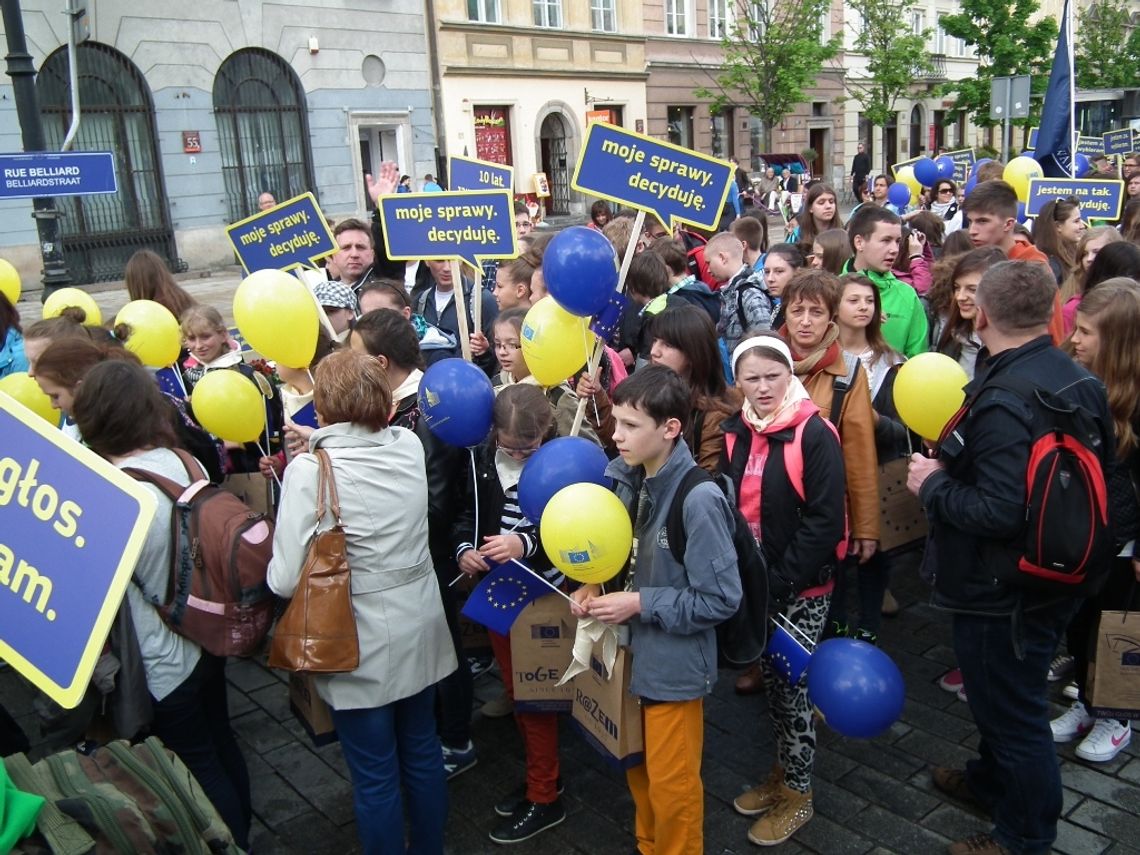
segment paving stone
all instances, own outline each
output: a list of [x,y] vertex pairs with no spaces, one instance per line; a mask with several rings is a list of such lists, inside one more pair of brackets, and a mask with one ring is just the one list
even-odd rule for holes
[[270,751],[283,745],[296,741],[297,737],[279,724],[265,712],[259,710],[231,719],[232,726],[238,737],[256,753]]
[[337,825],[343,825],[353,820],[352,785],[324,763],[312,752],[298,743],[291,743],[263,755],[266,762],[273,768],[317,810]]
[[857,794],[841,786],[822,781],[817,778],[813,785],[813,801],[816,814],[823,816],[841,825],[866,807],[868,803],[862,794]]
[[1053,847],[1054,851],[1068,855],[1098,855],[1106,850],[1112,843],[1110,839],[1063,820],[1058,823],[1057,838]]
[[967,761],[975,756],[974,752],[965,749],[961,746],[929,733],[913,732],[897,742],[894,747],[901,751],[911,754],[932,766],[948,766],[954,768],[962,768]]
[[847,827],[817,813],[809,822],[794,835],[793,840],[821,853],[834,853],[834,855],[861,855],[873,848],[873,841],[853,832]]
[[288,692],[288,688],[284,685],[278,683],[247,692],[247,697],[277,721],[284,723],[295,719],[290,708]]
[[[892,778],[904,780],[924,766],[924,761],[910,752],[897,747],[899,743],[892,745],[883,745],[877,742],[861,740],[845,740],[833,746],[834,751],[850,758],[858,763],[877,770]],[[914,737],[925,738],[925,734],[911,734],[899,741],[901,743]]]
[[904,708],[901,719],[919,730],[935,734],[945,739],[959,743],[977,731],[972,723],[933,707],[919,703],[907,703]]
[[1128,841],[1140,841],[1140,818],[1114,807],[1092,799],[1086,799],[1068,816],[1068,821],[1084,828],[1117,840]]
[[951,840],[961,840],[977,833],[989,831],[992,827],[992,823],[981,817],[961,809],[952,804],[942,803],[921,820],[921,825]]
[[1075,763],[1065,764],[1062,770],[1062,779],[1064,786],[1084,795],[1109,804],[1135,814],[1140,814],[1140,791],[1128,781],[1117,778],[1090,767]]
[[921,827],[915,823],[905,820],[878,806],[871,806],[852,818],[845,829],[857,831],[874,842],[883,844],[897,851],[906,853],[937,852],[943,851],[949,841],[942,835]]
[[269,669],[250,659],[232,659],[227,662],[226,675],[229,682],[242,691],[248,692],[281,682],[278,677]]
[[278,829],[278,837],[289,845],[293,852],[326,853],[335,853],[356,849],[359,845],[354,829],[350,832],[337,826],[320,812],[310,810],[296,816],[280,825]]
[[941,804],[940,800],[920,790],[908,786],[897,778],[887,776],[871,768],[860,767],[855,769],[842,779],[841,783],[846,790],[857,793],[868,801],[875,803],[906,819],[917,821],[932,811]]

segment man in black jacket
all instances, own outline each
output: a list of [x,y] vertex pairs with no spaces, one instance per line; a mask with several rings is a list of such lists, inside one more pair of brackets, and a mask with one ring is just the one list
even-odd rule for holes
[[999,377],[1020,379],[1087,410],[1096,420],[1102,439],[1098,453],[1107,472],[1114,452],[1113,427],[1102,384],[1052,344],[1047,330],[1057,289],[1050,273],[1041,265],[1016,261],[999,263],[987,271],[977,288],[975,328],[991,356],[966,391],[969,410],[940,444],[937,460],[913,455],[907,486],[923,500],[933,536],[925,558],[935,569],[935,604],[953,612],[954,644],[970,707],[980,734],[979,757],[968,762],[965,770],[933,769],[937,788],[989,811],[994,823],[993,831],[950,846],[950,853],[1042,853],[1050,851],[1062,805],[1061,780],[1053,743],[1046,692],[1048,668],[1062,634],[1080,602],[1074,597],[1047,596],[1016,584],[1026,522],[1026,472],[1038,415],[1027,399],[986,383]]
[[862,203],[867,177],[871,170],[870,156],[866,153],[864,143],[860,142],[857,147],[857,153],[853,159],[851,172],[853,193],[858,203]]

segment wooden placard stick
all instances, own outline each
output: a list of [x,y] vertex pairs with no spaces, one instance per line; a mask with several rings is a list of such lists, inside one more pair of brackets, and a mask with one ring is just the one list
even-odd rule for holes
[[472,309],[474,329],[475,334],[482,332],[482,294],[483,284],[482,282],[483,270],[481,265],[477,264],[473,266],[474,274],[473,276],[474,284],[472,295],[473,302]]
[[[635,218],[629,242],[627,246],[620,270],[616,293],[623,293],[627,276],[633,258],[636,253],[636,246],[644,229],[645,211],[640,209]],[[602,355],[604,351],[604,343],[599,337],[595,336],[595,344],[587,365],[587,374],[596,381]],[[579,433],[586,413],[587,398],[583,396],[578,399],[577,409],[570,434],[576,437]]]
[[473,361],[470,343],[470,336],[466,308],[466,302],[462,284],[461,269],[459,261],[454,259],[449,262],[453,286],[453,294],[457,316],[457,325],[463,359],[469,362]]

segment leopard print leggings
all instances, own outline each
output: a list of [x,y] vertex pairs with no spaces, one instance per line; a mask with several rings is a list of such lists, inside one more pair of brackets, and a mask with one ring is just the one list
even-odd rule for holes
[[[791,686],[762,659],[761,671],[777,746],[777,762],[784,771],[784,785],[801,793],[810,791],[816,743],[813,707],[809,699],[805,674],[796,685]],[[822,596],[796,599],[783,609],[783,613],[793,624],[814,641],[818,642],[826,623],[831,597],[830,593]]]

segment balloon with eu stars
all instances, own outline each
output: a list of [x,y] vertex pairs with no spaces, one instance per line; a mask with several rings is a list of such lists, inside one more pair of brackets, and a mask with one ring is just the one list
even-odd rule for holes
[[491,430],[494,393],[490,380],[480,368],[460,358],[448,358],[435,363],[427,369],[421,381],[418,396],[420,409],[429,430],[447,444],[467,448],[476,446],[486,438]]

